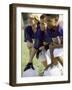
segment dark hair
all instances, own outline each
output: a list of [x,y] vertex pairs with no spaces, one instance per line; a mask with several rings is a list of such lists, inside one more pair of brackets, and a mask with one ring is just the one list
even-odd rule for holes
[[59,14],[45,14],[45,16],[52,17],[59,17]]
[[44,19],[45,17],[45,15],[43,13],[40,17],[40,19]]

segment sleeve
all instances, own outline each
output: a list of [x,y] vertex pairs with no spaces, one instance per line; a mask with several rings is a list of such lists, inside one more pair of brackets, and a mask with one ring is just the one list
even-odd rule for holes
[[31,28],[30,27],[26,27],[24,31],[25,31],[24,34],[24,40],[27,41],[32,42],[32,39],[30,34],[30,30]]
[[60,36],[63,36],[63,29],[61,29],[60,34]]
[[44,41],[49,44],[52,42],[52,37],[50,33],[45,33],[44,37]]
[[59,35],[58,35],[60,39],[61,44],[63,44],[63,29],[61,27],[59,30]]
[[63,38],[63,28],[60,27],[58,32],[58,36],[62,36]]
[[35,39],[34,46],[35,49],[38,49],[40,46],[40,40],[39,39]]
[[26,27],[24,30],[24,42],[28,41],[27,40],[26,35]]

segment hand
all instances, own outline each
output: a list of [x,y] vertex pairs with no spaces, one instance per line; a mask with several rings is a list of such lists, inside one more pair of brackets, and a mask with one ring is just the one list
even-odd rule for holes
[[54,65],[57,65],[58,63],[57,59],[55,57],[52,61],[53,66]]
[[41,50],[45,49],[44,48],[44,46],[42,46],[38,49]]
[[43,45],[47,45],[48,43],[47,42],[43,42]]

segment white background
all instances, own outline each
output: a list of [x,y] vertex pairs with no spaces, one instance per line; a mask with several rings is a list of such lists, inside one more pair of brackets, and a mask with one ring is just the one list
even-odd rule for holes
[[[9,86],[8,82],[9,84],[9,4],[12,3],[22,3],[26,4],[24,3],[35,4],[40,4],[51,5],[55,5],[60,6],[58,5],[63,6],[71,6],[72,0],[0,0],[0,90],[25,90],[23,89],[28,90],[35,90],[39,89],[40,90],[45,90],[43,89],[48,90],[59,90],[57,89],[64,90],[71,90],[72,88],[72,77],[71,79],[71,83],[69,84],[60,84],[50,85],[36,86],[31,86],[23,87],[25,86],[21,87],[13,87]],[[72,23],[72,19],[71,17],[71,21]],[[71,37],[72,39],[72,34]],[[72,71],[71,74],[72,76]],[[72,10],[71,11],[72,13]],[[72,14],[71,15],[72,17]],[[72,30],[72,27],[71,28]],[[72,44],[71,45],[72,47]],[[71,49],[72,51],[72,48]],[[71,62],[72,64],[72,61]],[[71,67],[72,69],[72,66]]]

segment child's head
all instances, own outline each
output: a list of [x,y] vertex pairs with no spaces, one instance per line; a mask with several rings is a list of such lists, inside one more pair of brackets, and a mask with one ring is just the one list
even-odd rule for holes
[[47,25],[49,28],[53,28],[57,27],[59,18],[59,15],[57,14],[46,14],[46,21]]
[[45,29],[45,23],[44,19],[45,17],[43,13],[40,17],[40,27],[43,32]]
[[34,15],[34,23],[37,24],[38,24],[39,20],[38,16],[36,15]]
[[40,17],[40,23],[43,24],[46,22],[44,20],[45,16],[43,13]]
[[34,22],[34,17],[31,15],[30,14],[28,18],[28,22],[31,26]]

